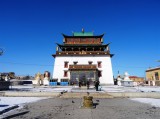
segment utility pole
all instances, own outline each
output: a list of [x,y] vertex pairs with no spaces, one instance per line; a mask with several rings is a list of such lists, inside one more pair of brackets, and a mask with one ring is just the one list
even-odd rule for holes
[[[0,47],[0,57],[3,53],[3,51]],[[2,79],[1,72],[0,74],[0,81]]]

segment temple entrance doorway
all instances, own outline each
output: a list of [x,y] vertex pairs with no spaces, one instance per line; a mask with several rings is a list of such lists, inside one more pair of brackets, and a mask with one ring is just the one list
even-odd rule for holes
[[82,86],[86,86],[87,81],[89,81],[90,85],[94,85],[94,81],[96,80],[98,76],[97,77],[98,73],[98,72],[94,70],[95,71],[92,70],[88,70],[90,71],[71,71],[70,74],[70,84],[79,85],[79,83],[80,81]]

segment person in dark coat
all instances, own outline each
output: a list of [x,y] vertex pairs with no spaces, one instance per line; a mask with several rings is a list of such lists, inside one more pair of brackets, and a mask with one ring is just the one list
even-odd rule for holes
[[79,81],[79,88],[81,88],[81,81]]
[[99,80],[95,81],[95,85],[96,91],[98,91],[99,81],[97,81]]
[[90,83],[91,82],[87,81],[87,89],[89,89]]

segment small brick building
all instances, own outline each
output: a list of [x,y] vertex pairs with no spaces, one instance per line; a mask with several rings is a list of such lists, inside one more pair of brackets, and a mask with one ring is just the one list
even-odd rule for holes
[[148,81],[149,85],[154,86],[160,86],[160,67],[155,67],[157,68],[151,68],[146,70],[146,80]]

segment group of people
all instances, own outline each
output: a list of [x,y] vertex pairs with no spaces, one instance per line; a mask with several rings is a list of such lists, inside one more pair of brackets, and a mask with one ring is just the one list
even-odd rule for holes
[[[94,85],[96,89],[97,92],[98,90],[98,88],[100,84],[99,80],[95,80],[97,81],[94,81]],[[88,90],[90,86],[90,82],[88,81],[86,82],[87,88]],[[80,80],[79,83],[79,88],[81,88],[82,84]]]

